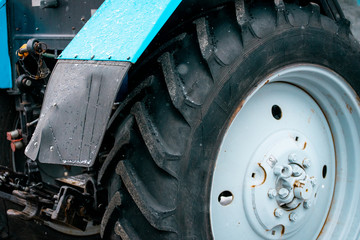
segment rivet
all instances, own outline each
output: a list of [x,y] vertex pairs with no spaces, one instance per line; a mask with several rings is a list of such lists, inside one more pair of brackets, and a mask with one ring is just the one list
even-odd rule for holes
[[38,146],[38,142],[35,142],[34,145],[34,147],[37,147]]
[[130,60],[130,56],[126,58],[128,59],[126,60]]
[[95,55],[92,55],[91,58],[91,60],[94,59]]
[[54,149],[54,147],[52,146],[50,146],[50,151],[53,151]]
[[111,59],[112,57],[113,56],[108,56],[108,59]]
[[78,54],[76,54],[75,53],[74,58],[77,58],[78,56]]

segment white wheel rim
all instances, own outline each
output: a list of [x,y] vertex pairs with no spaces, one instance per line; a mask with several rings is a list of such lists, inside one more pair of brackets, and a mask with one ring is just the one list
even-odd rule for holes
[[[295,239],[338,238],[357,239],[353,224],[357,217],[355,209],[358,208],[359,191],[357,187],[359,166],[357,159],[360,155],[359,145],[359,98],[345,80],[331,70],[315,65],[303,64],[290,66],[280,70],[267,78],[247,97],[240,111],[236,113],[225,134],[216,161],[211,189],[210,206],[211,227],[215,239],[238,239],[245,236],[249,239]],[[340,220],[343,224],[337,224]]]

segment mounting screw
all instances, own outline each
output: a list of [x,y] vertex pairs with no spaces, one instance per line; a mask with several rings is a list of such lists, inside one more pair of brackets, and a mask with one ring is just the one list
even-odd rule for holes
[[305,168],[309,168],[311,165],[311,161],[308,159],[304,159],[303,161],[303,165]]
[[281,209],[277,209],[279,208],[275,209],[274,213],[275,217],[279,218],[280,217],[283,215],[284,211]]
[[288,161],[291,163],[295,163],[297,159],[297,157],[295,153],[293,153],[288,156]]
[[311,200],[306,200],[308,201],[304,201],[303,205],[305,209],[309,209],[312,205],[312,204]]
[[290,221],[295,222],[297,220],[298,216],[295,212],[291,212],[293,213],[290,213],[289,218]]
[[292,166],[292,168],[293,172],[292,172],[295,177],[296,177],[300,176],[302,172],[300,167],[296,165]]
[[268,197],[271,199],[274,199],[272,198],[276,197],[277,193],[276,189],[269,189],[268,193]]
[[30,87],[32,85],[32,81],[30,80],[26,80],[25,83],[26,86]]
[[290,193],[288,189],[284,188],[281,188],[278,192],[279,197],[282,199],[286,198],[289,194]]

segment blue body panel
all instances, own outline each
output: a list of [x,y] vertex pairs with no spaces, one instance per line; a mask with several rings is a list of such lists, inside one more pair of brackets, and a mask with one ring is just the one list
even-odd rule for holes
[[135,63],[137,60],[181,2],[181,0],[106,0],[65,49],[59,58],[60,59],[99,60],[124,61]]
[[7,24],[6,5],[6,0],[0,0],[0,88],[12,88],[12,84],[11,69],[9,54],[8,41]]

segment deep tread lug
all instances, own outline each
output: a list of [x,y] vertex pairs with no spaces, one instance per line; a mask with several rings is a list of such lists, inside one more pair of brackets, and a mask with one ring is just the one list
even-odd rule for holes
[[150,224],[155,228],[162,231],[167,231],[176,233],[175,228],[171,227],[175,225],[174,215],[175,208],[171,209],[165,207],[158,203],[148,191],[137,175],[128,161],[122,161],[117,164],[116,170],[116,174],[120,175],[129,193],[139,209]]
[[117,235],[121,237],[122,240],[140,240],[140,238],[129,222],[125,219],[121,219],[115,223],[114,230]]
[[116,167],[115,162],[119,160],[115,158],[117,157],[116,156],[119,151],[125,144],[129,143],[131,135],[131,130],[134,123],[134,117],[132,116],[128,116],[120,126],[117,131],[115,135],[115,141],[114,146],[106,158],[99,172],[98,177],[98,182],[100,183],[104,183],[103,179],[106,174],[107,173],[112,170],[111,167],[112,166]]
[[116,212],[116,208],[122,204],[121,194],[118,192],[116,192],[113,196],[109,203],[107,208],[105,212],[101,223],[100,234],[103,239],[104,235],[104,234],[109,221],[114,212],[115,210]]
[[166,145],[165,141],[161,137],[147,114],[144,105],[139,102],[133,106],[132,113],[135,117],[138,127],[148,149],[156,165],[168,173],[172,176],[176,177],[178,171],[177,167],[178,165],[177,161],[179,160],[180,154],[178,153],[171,153],[170,149]]

